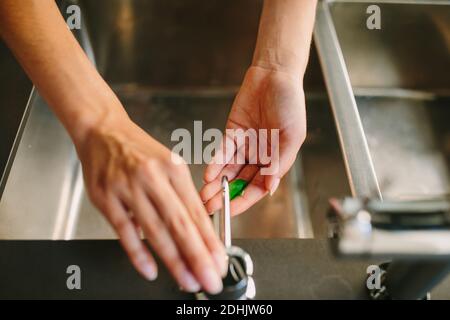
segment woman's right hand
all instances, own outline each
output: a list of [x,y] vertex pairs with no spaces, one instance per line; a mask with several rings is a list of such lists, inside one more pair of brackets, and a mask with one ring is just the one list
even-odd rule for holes
[[[120,238],[121,243],[135,268],[147,279],[152,280],[157,277],[157,266],[153,257],[140,238],[140,231],[142,231],[153,249],[159,256],[178,283],[185,291],[195,292],[202,288],[211,293],[219,293],[222,288],[222,276],[226,271],[227,267],[225,250],[215,233],[210,219],[195,188],[188,167],[180,157],[174,155],[166,148],[131,121],[125,114],[114,117],[108,116],[90,129],[81,142],[77,144],[77,150],[82,163],[86,186],[91,200],[101,211],[111,224]],[[178,164],[173,161],[174,157],[179,160]]]
[[171,152],[144,132],[129,119],[117,98],[89,60],[70,31],[55,2],[51,0],[30,0],[24,5],[15,0],[0,0],[0,35],[7,43],[43,97],[66,128],[74,142],[81,161],[88,193],[93,202],[103,213],[119,235],[122,244],[137,270],[149,280],[157,277],[157,267],[154,259],[141,240],[137,226],[142,229],[148,241],[184,290],[195,291],[201,288],[213,294],[222,289],[221,276],[227,268],[225,251],[214,231],[208,216],[194,186],[186,164],[175,164],[172,160]]

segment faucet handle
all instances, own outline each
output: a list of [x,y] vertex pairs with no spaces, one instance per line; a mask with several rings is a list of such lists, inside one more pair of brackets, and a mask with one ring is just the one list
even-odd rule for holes
[[222,180],[222,186],[223,190],[222,195],[222,200],[223,204],[220,212],[219,227],[219,232],[220,238],[224,244],[225,248],[231,247],[231,224],[230,201],[230,196],[229,183],[227,177],[223,175]]

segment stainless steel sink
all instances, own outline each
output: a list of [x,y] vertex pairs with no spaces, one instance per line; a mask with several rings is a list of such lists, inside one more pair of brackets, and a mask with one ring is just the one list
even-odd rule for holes
[[[171,148],[170,133],[178,127],[193,130],[193,120],[202,120],[204,127],[223,128],[234,96],[246,69],[250,62],[255,41],[261,4],[261,0],[231,1],[168,1],[146,0],[133,1],[103,0],[87,0],[80,2],[98,68],[118,95],[131,117],[148,132]],[[95,239],[116,238],[114,233],[99,212],[92,206],[85,193],[81,171],[72,143],[43,100],[36,94],[30,102],[30,113],[19,144],[0,204],[0,239]],[[325,215],[328,197],[349,195],[350,190],[334,124],[316,55],[314,48],[306,79],[309,135],[295,164],[274,196],[266,198],[233,221],[233,236],[241,238],[299,238],[326,237]],[[191,171],[197,186],[201,185],[203,165],[191,165]]]
[[19,131],[18,129],[24,116],[28,98],[32,85],[19,65],[15,60],[13,56],[4,43],[0,41],[0,115],[0,182],[0,199],[6,180],[6,176],[9,171],[12,161],[8,161],[11,157],[13,146]]
[[[315,36],[339,132],[340,140],[345,156],[353,194],[363,196],[402,199],[437,197],[450,194],[450,128],[447,123],[450,117],[450,1],[360,1],[337,1],[321,1],[318,12]],[[370,30],[366,27],[367,7],[372,4],[379,5],[381,16],[381,30]]]
[[[402,199],[441,198],[448,195],[450,190],[450,128],[447,123],[450,116],[450,1],[395,0],[371,1],[359,0],[321,1],[318,7],[315,37],[345,160],[352,192],[354,196],[384,199]],[[448,274],[448,261],[444,261],[435,269],[434,257],[428,260],[415,251],[415,258],[395,257],[388,253],[385,257],[391,261],[384,279],[383,290],[393,298],[420,299]],[[381,20],[381,29],[367,28],[366,21],[373,12],[367,9],[374,4]],[[370,247],[379,247],[374,237],[365,233],[371,239]],[[388,248],[399,231],[391,233],[393,237],[386,247],[386,252],[393,252]],[[419,241],[417,235],[411,235],[411,241]]]
[[384,198],[417,198],[442,196],[450,193],[450,128],[448,124],[450,117],[450,1],[441,1],[440,4],[421,4],[381,3],[382,30],[369,30],[357,26],[365,23],[367,3],[332,3],[331,11],[353,89],[381,192]]

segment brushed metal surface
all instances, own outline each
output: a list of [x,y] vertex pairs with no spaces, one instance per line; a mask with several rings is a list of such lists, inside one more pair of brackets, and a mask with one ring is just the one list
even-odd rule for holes
[[321,1],[318,6],[317,11],[317,20],[314,32],[314,39],[317,44],[322,67],[324,71],[325,80],[330,99],[342,149],[353,196],[367,197],[369,198],[374,197],[381,198],[378,182],[374,169],[373,164],[368,148],[367,140],[362,125],[344,58],[337,36],[330,12],[329,4],[325,1]]
[[381,15],[381,30],[371,30],[366,27],[368,1],[338,1],[322,1],[318,9],[315,37],[318,45],[328,90],[332,104],[353,193],[359,196],[385,196],[391,198],[420,198],[446,195],[449,191],[449,172],[448,131],[443,123],[449,118],[450,76],[450,1],[383,1],[379,3]]
[[450,127],[448,123],[450,116],[450,98],[422,99],[415,99],[396,97],[358,97],[357,101],[372,157],[379,182],[381,191],[386,198],[395,199],[412,199],[444,196],[450,193]]
[[356,103],[382,195],[387,198],[408,199],[444,196],[450,192],[450,154],[449,145],[450,133],[448,123],[450,114],[450,1],[436,1],[427,3],[423,1],[385,1],[379,4],[382,19],[381,30],[370,30],[365,27],[367,16],[367,3],[355,1],[347,2],[336,1],[330,4],[330,11],[353,91],[356,96]]
[[[250,61],[256,36],[261,0],[233,1],[228,5],[221,1],[210,1],[207,6],[200,6],[198,0],[184,1],[87,1],[80,1],[87,28],[80,36],[87,34],[90,38],[97,65],[124,105],[131,118],[150,134],[170,148],[175,144],[169,139],[174,129],[185,128],[192,132],[194,120],[202,120],[204,128],[223,128],[235,94]],[[117,237],[104,218],[90,202],[85,192],[80,166],[73,146],[67,134],[41,98],[37,97],[33,104],[6,186],[4,196],[0,204],[0,239],[109,239]],[[239,238],[297,238],[326,237],[325,216],[328,198],[336,194],[349,195],[347,181],[327,98],[323,93],[323,81],[314,52],[307,75],[308,124],[311,132],[295,165],[283,181],[275,195],[266,198],[243,214],[233,220],[233,236]],[[190,165],[196,187],[200,188],[204,165]],[[244,16],[248,17],[237,26],[235,20]]]
[[381,30],[369,30],[366,26],[366,21],[369,15],[366,13],[367,3],[357,1],[347,2],[332,2],[329,6],[333,22],[349,75],[350,80],[353,88],[388,89],[407,89],[446,95],[450,95],[450,77],[448,76],[450,68],[450,0],[440,1],[441,5],[435,5],[430,1],[416,2],[412,0],[410,4],[395,3],[397,1],[378,3],[381,14]]
[[32,84],[3,41],[0,38],[0,133],[0,200],[4,189],[16,148],[17,148],[21,133],[27,114],[26,110],[27,104],[32,88]]

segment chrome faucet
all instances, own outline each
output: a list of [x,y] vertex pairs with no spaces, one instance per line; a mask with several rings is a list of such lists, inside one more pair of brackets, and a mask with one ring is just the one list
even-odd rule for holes
[[202,292],[196,293],[196,298],[200,300],[212,299],[229,300],[240,300],[253,299],[256,293],[254,281],[252,277],[253,273],[253,263],[249,254],[241,248],[236,246],[232,246],[231,241],[231,223],[230,200],[229,184],[226,175],[222,179],[222,197],[223,205],[220,211],[219,222],[219,228],[218,232],[221,240],[225,247],[228,260],[228,270],[226,275],[223,280],[224,287],[222,292],[216,295],[212,295]]
[[231,248],[231,221],[230,204],[230,200],[229,185],[227,177],[223,175],[222,180],[222,186],[223,190],[222,195],[222,199],[223,205],[221,211],[219,223],[219,234],[222,241],[226,249]]

